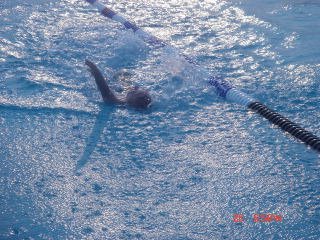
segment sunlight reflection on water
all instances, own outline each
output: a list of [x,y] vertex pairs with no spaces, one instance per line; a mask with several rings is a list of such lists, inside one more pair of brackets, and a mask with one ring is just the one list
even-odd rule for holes
[[[240,239],[262,239],[266,236],[283,239],[309,237],[320,234],[316,224],[319,215],[318,186],[319,157],[305,146],[287,136],[251,112],[218,98],[205,81],[210,72],[221,75],[235,86],[249,93],[319,134],[319,57],[313,48],[320,38],[316,27],[313,36],[307,34],[316,19],[318,6],[309,7],[310,2],[281,2],[270,0],[263,3],[252,1],[185,1],[108,1],[113,8],[149,31],[165,40],[199,62],[200,67],[192,67],[170,48],[155,50],[118,25],[101,17],[83,1],[73,0],[61,2],[4,0],[0,6],[3,20],[0,24],[0,71],[3,77],[0,81],[1,132],[0,139],[4,146],[0,148],[3,159],[0,164],[0,186],[4,202],[1,206],[0,238],[101,239],[233,239],[236,235]],[[107,77],[123,67],[132,72],[130,83],[138,84],[150,90],[155,100],[150,111],[140,112],[129,109],[104,106],[94,83],[83,62],[88,58],[95,62]],[[258,212],[283,214],[287,221],[280,224],[257,225],[249,221],[243,226],[232,224],[232,214],[242,212],[248,216]],[[304,22],[295,17],[306,18]]]

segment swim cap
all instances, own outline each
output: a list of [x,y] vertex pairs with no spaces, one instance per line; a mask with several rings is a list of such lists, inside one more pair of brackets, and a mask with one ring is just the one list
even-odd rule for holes
[[148,91],[136,88],[130,91],[129,91],[126,97],[126,101],[128,105],[133,107],[140,108],[147,108],[151,102],[151,97]]

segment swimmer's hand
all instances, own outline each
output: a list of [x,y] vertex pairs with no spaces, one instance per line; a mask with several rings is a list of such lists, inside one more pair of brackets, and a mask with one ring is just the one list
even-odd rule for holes
[[85,60],[85,64],[89,67],[89,71],[95,76],[97,75],[101,75],[102,79],[103,77],[97,66],[92,62],[89,60]]

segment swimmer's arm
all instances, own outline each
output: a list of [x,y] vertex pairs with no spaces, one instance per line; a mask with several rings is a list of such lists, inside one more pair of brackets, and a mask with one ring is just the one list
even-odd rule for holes
[[85,63],[89,68],[89,70],[94,77],[96,83],[104,101],[105,102],[112,103],[123,104],[124,102],[116,97],[107,84],[102,74],[95,64],[92,62],[88,60],[86,60]]

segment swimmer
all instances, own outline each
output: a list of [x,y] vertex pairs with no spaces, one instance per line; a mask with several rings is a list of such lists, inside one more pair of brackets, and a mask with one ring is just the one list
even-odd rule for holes
[[145,109],[149,107],[152,101],[148,91],[141,89],[137,86],[134,87],[129,90],[124,98],[117,97],[114,93],[109,87],[106,80],[100,71],[94,63],[86,59],[85,63],[89,68],[89,70],[95,79],[95,81],[105,103],[110,103],[124,105],[126,105],[132,107],[141,109]]

